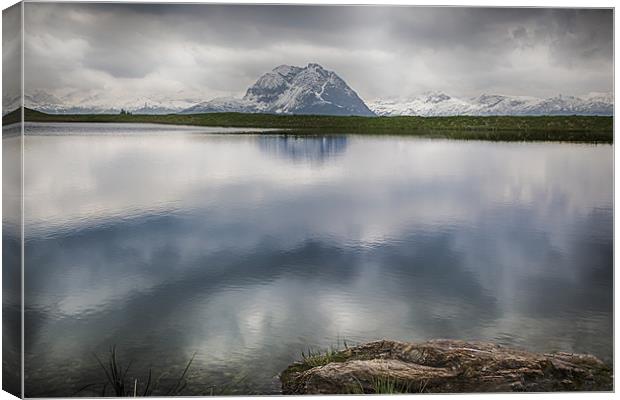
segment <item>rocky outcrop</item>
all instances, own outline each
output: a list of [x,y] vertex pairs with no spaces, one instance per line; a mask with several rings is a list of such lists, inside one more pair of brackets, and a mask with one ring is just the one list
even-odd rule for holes
[[258,113],[315,115],[344,115],[371,116],[375,115],[351,87],[333,71],[324,69],[320,64],[311,63],[304,67],[282,65],[262,75],[252,86],[248,88],[245,95],[242,99],[232,98],[218,98],[195,105],[182,111],[187,114],[198,113],[225,112]]
[[613,383],[613,370],[594,356],[585,354],[555,353],[542,354],[507,348],[495,344],[449,340],[435,340],[418,344],[383,340],[360,345],[335,352],[305,357],[303,361],[290,365],[280,376],[283,394],[329,394],[421,392],[439,393],[494,392],[529,391],[534,392],[559,391],[611,391]]

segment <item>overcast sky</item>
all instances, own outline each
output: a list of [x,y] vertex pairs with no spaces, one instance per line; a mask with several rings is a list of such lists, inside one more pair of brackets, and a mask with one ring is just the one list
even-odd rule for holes
[[27,3],[25,12],[26,36],[25,53],[27,92],[40,89],[59,96],[102,96],[113,99],[129,99],[141,96],[171,99],[207,100],[216,96],[240,95],[263,73],[281,64],[300,65],[315,62],[338,73],[363,99],[409,96],[432,90],[441,90],[456,96],[473,96],[484,92],[517,95],[550,96],[561,94],[580,95],[595,91],[613,91],[613,15],[611,10],[450,8],[351,6],[263,6],[155,4],[59,4]]

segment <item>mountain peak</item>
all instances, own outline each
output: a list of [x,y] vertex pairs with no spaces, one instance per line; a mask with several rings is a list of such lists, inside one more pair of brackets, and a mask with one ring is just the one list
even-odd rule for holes
[[297,74],[301,69],[300,67],[292,66],[284,64],[273,69],[272,72],[276,73],[284,77]]
[[293,66],[285,64],[282,64],[272,69],[273,72],[287,71],[293,68],[298,68]]
[[263,75],[247,90],[243,100],[254,104],[257,112],[266,112],[296,114],[356,115],[365,115],[370,116],[375,115],[359,97],[335,72],[326,70],[319,63],[309,63],[305,68],[287,65],[281,65]]
[[[322,73],[327,73],[332,72],[327,70],[317,63],[308,63],[305,67],[301,67],[284,64],[277,66],[270,72],[280,75],[285,78],[289,78],[294,76],[302,72],[312,72],[314,71]],[[268,73],[264,75],[268,75]]]

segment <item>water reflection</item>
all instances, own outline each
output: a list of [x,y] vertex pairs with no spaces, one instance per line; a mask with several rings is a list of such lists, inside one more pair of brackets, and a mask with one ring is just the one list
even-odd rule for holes
[[345,152],[347,144],[347,137],[343,135],[309,136],[302,136],[283,135],[279,136],[263,136],[258,139],[259,148],[269,155],[274,157],[287,158],[296,162],[311,162],[320,163]]
[[489,340],[544,351],[587,351],[611,361],[612,337],[612,147],[560,144],[520,144],[358,137],[347,137],[338,155],[318,164],[316,138],[294,144],[310,148],[291,153],[312,155],[301,163],[265,150],[289,148],[276,136],[168,135],[82,136],[80,128],[63,136],[27,136],[26,207],[27,267],[26,371],[29,396],[64,395],[102,376],[90,354],[114,343],[134,361],[135,371],[180,369],[194,351],[198,351],[187,394],[208,394],[210,385],[229,385],[238,393],[274,393],[279,389],[273,377],[309,346],[330,346],[341,336],[356,342],[385,337],[408,340],[444,337]]
[[21,337],[22,310],[21,273],[22,260],[21,255],[21,233],[22,199],[21,194],[22,190],[21,181],[22,148],[21,125],[16,124],[2,126],[2,308],[3,322],[2,327],[3,389],[17,396],[21,396],[21,350],[22,346]]

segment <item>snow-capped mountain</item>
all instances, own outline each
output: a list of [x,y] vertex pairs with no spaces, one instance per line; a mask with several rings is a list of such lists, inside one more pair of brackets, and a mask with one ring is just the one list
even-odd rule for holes
[[[24,95],[25,107],[48,113],[118,113],[123,109],[138,114],[199,113],[232,112],[253,113],[348,115],[374,116],[413,115],[425,116],[484,115],[613,115],[614,95],[610,92],[594,92],[580,97],[560,95],[548,98],[491,94],[484,94],[474,97],[454,97],[442,92],[429,92],[410,98],[379,99],[367,104],[336,73],[325,69],[318,64],[312,63],[304,67],[282,65],[263,75],[248,89],[242,98],[220,97],[201,102],[179,93],[179,99],[137,97],[125,100],[111,99],[104,92],[73,92],[61,95],[52,95],[40,90]],[[10,98],[6,95],[3,99],[3,115],[19,106],[20,98]]]
[[592,93],[582,97],[566,96],[561,95],[544,99],[526,96],[513,96],[486,94],[471,98],[461,98],[453,97],[441,92],[429,92],[418,96],[406,99],[382,99],[369,103],[369,107],[378,115],[390,115],[448,116],[461,115],[613,115],[613,93]]
[[139,114],[159,114],[176,113],[185,109],[195,103],[195,100],[162,100],[146,97],[139,96],[135,98],[121,101],[116,99],[112,100],[105,96],[97,93],[90,94],[78,93],[70,93],[62,97],[52,95],[42,90],[37,90],[30,93],[27,92],[24,97],[25,107],[52,114],[78,114],[91,113],[95,114],[114,113],[119,113],[121,109],[127,110]]
[[139,97],[122,101],[111,99],[104,93],[70,93],[61,97],[55,96],[40,90],[27,94],[24,99],[26,107],[49,113],[118,113],[122,109],[138,114],[195,113],[228,112],[300,114],[349,115],[375,115],[358,95],[335,72],[327,70],[318,64],[312,63],[304,67],[282,65],[263,75],[247,90],[243,98],[221,97],[202,102],[190,99],[174,100]]
[[370,116],[374,115],[361,98],[335,72],[327,70],[315,63],[311,63],[304,67],[281,65],[263,75],[247,90],[245,95],[242,99],[228,98],[219,98],[196,105],[183,111],[185,113],[218,112],[253,112],[287,114],[357,115]]
[[255,103],[242,99],[230,97],[219,97],[208,101],[199,103],[183,110],[182,113],[206,113],[229,112],[256,112],[256,108]]

